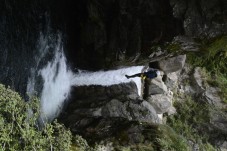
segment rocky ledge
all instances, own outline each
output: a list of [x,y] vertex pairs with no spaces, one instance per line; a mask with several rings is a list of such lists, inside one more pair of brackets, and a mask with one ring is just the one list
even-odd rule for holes
[[[171,89],[176,86],[177,80],[176,76],[173,79],[171,73],[176,73],[173,71],[179,71],[183,68],[185,61],[186,55],[182,55],[180,56],[174,57],[167,59],[158,61],[160,67],[163,71],[161,75],[154,79],[150,80],[146,79],[145,81],[141,80],[142,84],[142,96],[138,96],[138,90],[136,84],[132,81],[128,83],[122,83],[117,85],[107,86],[94,85],[88,86],[76,86],[72,87],[71,98],[67,106],[64,111],[59,118],[65,125],[71,129],[74,133],[83,135],[87,138],[93,138],[94,135],[99,138],[102,138],[104,134],[100,129],[103,125],[105,128],[105,137],[111,137],[116,134],[113,132],[118,130],[118,127],[122,127],[122,125],[126,125],[130,123],[145,123],[153,125],[154,124],[162,124],[166,122],[163,119],[163,114],[170,115],[176,112],[172,102],[173,98],[173,93]],[[169,78],[163,81],[164,74]],[[166,64],[167,62],[171,62],[171,64]],[[93,132],[91,133],[94,129],[97,133]],[[164,73],[168,73],[167,75]]]

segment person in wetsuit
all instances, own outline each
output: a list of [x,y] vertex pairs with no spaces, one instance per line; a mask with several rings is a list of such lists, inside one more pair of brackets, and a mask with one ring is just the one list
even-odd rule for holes
[[135,75],[125,75],[127,79],[137,77],[141,77],[142,79],[146,79],[147,78],[151,79],[155,78],[160,75],[160,71],[156,69],[150,68],[149,68],[147,72],[134,74]]

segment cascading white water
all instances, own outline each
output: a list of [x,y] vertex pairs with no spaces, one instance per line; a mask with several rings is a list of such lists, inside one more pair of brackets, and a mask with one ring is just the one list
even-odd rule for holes
[[50,62],[42,69],[41,69],[39,73],[40,73],[44,81],[43,88],[41,94],[41,104],[42,118],[44,119],[46,118],[51,121],[54,118],[59,114],[62,108],[64,102],[67,98],[70,92],[70,88],[72,84],[71,82],[73,77],[73,73],[67,67],[66,63],[66,59],[63,52],[63,48],[61,44],[61,39],[59,39],[57,44],[55,48],[55,53],[54,60]]
[[136,83],[138,90],[138,94],[141,95],[141,79],[140,77],[136,77],[132,79],[128,79],[124,76],[127,74],[128,75],[132,75],[136,73],[140,73],[144,67],[145,66],[136,66],[132,67],[129,67],[116,70],[103,71],[93,72],[82,72],[78,74],[75,74],[73,79],[72,81],[73,85],[81,86],[84,85],[97,85],[108,86],[116,84],[125,83],[132,81],[133,81]]
[[[36,64],[34,68],[31,69],[31,76],[28,80],[27,88],[27,92],[29,96],[40,94],[41,104],[41,119],[44,121],[50,121],[58,115],[63,105],[64,101],[67,98],[70,91],[71,83],[73,77],[73,73],[67,67],[66,63],[66,59],[64,55],[62,43],[62,37],[60,33],[56,35],[48,33],[49,35],[44,36],[41,32],[40,37],[38,41],[37,46],[38,53],[35,59]],[[51,54],[55,55],[48,62],[45,60],[47,55]],[[41,92],[36,92],[36,85],[41,86],[42,84],[42,88]],[[46,62],[48,63],[41,68],[39,70],[41,62]],[[38,80],[41,76],[42,80]],[[43,84],[39,83],[43,80]]]
[[[40,95],[41,101],[41,118],[44,122],[48,121],[52,121],[60,113],[65,101],[69,95],[71,86],[73,85],[77,86],[88,85],[99,85],[108,86],[121,83],[126,83],[131,81],[131,80],[135,82],[137,86],[139,96],[141,92],[141,79],[138,77],[132,79],[128,79],[124,76],[127,74],[130,75],[141,72],[144,66],[138,66],[119,69],[118,70],[102,71],[95,72],[81,71],[78,73],[73,73],[67,66],[62,44],[61,34],[58,34],[58,40],[54,39],[49,39],[53,36],[48,36],[44,37],[41,33],[40,35],[39,44],[38,42],[39,55],[36,60],[37,64],[35,68],[31,69],[31,76],[28,82],[27,89],[30,95],[35,94],[35,86],[36,84],[40,85],[40,80],[35,79],[39,76],[41,76],[43,81],[42,88]],[[45,59],[45,55],[47,55],[50,48],[53,50],[54,58],[49,61],[42,69],[37,69],[42,59]]]

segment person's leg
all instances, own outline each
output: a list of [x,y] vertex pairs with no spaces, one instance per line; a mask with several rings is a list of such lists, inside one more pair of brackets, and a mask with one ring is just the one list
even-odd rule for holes
[[141,77],[141,74],[143,73],[137,73],[139,74],[130,75],[132,76],[126,75],[125,74],[126,78],[130,79],[128,78]]

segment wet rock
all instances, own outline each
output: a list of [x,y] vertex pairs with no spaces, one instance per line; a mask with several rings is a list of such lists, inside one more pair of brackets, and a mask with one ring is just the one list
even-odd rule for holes
[[159,66],[162,71],[166,74],[173,72],[175,72],[181,70],[184,66],[186,59],[186,55],[181,55],[174,57],[159,61]]

